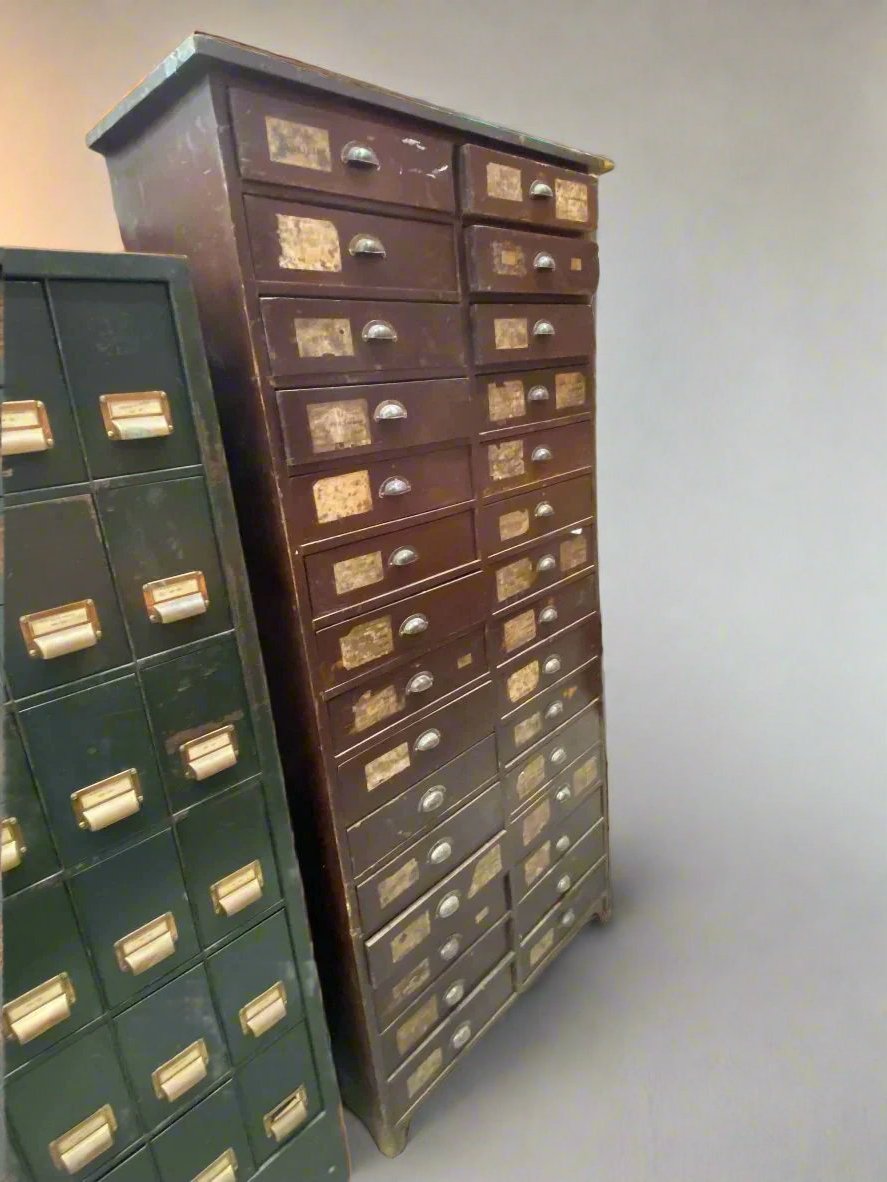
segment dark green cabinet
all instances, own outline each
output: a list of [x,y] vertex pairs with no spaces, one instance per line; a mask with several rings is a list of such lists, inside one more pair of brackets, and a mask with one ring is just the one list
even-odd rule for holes
[[234,1083],[228,1082],[154,1139],[153,1148],[163,1182],[191,1182],[201,1176],[208,1182],[244,1182],[254,1173],[254,1164]]
[[237,1075],[249,1138],[255,1158],[259,1163],[271,1156],[276,1147],[294,1138],[319,1110],[320,1095],[305,1027],[300,1027],[283,1037],[272,1046],[247,1064]]
[[2,745],[3,791],[0,812],[0,832],[2,836],[2,857],[3,895],[9,896],[51,874],[58,868],[58,860],[11,707],[4,707],[2,711]]

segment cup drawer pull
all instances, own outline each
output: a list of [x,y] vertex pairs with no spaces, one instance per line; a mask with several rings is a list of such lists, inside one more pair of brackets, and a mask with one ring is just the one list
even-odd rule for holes
[[542,624],[549,624],[555,622],[558,618],[558,613],[556,608],[552,606],[548,606],[541,611],[539,615],[539,622]]
[[458,1051],[464,1048],[470,1040],[472,1036],[472,1028],[470,1024],[466,1022],[458,1027],[452,1036],[451,1043],[454,1050]]
[[570,927],[575,923],[576,915],[574,909],[568,909],[561,918],[561,926],[566,929]]
[[557,563],[555,557],[549,554],[541,557],[536,564],[536,568],[537,572],[542,573],[548,572],[556,568]]
[[572,885],[572,880],[569,874],[564,874],[557,882],[556,886],[558,893],[563,894],[567,893],[570,889]]
[[375,151],[367,145],[355,141],[351,141],[344,146],[341,155],[342,161],[347,165],[354,167],[380,168],[380,161]]
[[167,912],[117,941],[113,944],[118,965],[122,971],[138,975],[175,953],[178,936],[177,926],[172,912]]
[[448,839],[443,839],[433,846],[429,854],[429,861],[434,865],[440,865],[447,861],[453,854],[453,847],[452,842]]
[[42,401],[38,400],[7,401],[0,409],[0,452],[3,456],[44,452],[53,447],[54,441],[45,405]]
[[448,962],[453,960],[458,956],[461,945],[461,941],[458,935],[454,935],[443,944],[439,950],[439,954],[443,960]]
[[557,853],[562,854],[569,850],[572,843],[570,837],[565,834],[557,839],[555,846]]
[[20,627],[29,655],[37,659],[50,660],[91,647],[97,644],[102,635],[94,602],[91,598],[21,616]]
[[561,668],[561,659],[556,655],[552,655],[543,662],[543,670],[544,674],[551,676],[559,672]]
[[549,321],[545,319],[541,319],[535,323],[532,332],[533,337],[553,337],[555,333],[554,325]]
[[387,252],[385,246],[379,238],[370,234],[358,234],[352,238],[348,248],[352,256],[386,257]]
[[528,400],[533,402],[549,401],[550,395],[548,388],[543,385],[534,385],[529,389],[527,396]]
[[379,489],[379,494],[381,497],[402,496],[412,491],[411,483],[406,478],[396,476],[385,479]]
[[404,636],[414,636],[424,633],[429,628],[429,622],[426,616],[420,612],[407,617],[399,627],[399,635]]
[[0,824],[0,872],[5,873],[20,866],[27,849],[21,828],[16,817],[5,817]]
[[210,893],[214,909],[217,914],[231,917],[259,899],[263,893],[264,879],[260,860],[254,861],[212,884],[210,888]]
[[49,1147],[51,1159],[56,1168],[72,1176],[112,1146],[117,1129],[117,1122],[112,1107],[107,1104],[72,1129],[50,1142]]
[[444,803],[446,796],[446,788],[442,785],[437,785],[427,790],[423,795],[420,801],[419,807],[419,811],[425,814],[431,813],[437,811]]
[[550,761],[554,764],[557,765],[563,762],[567,756],[567,752],[565,748],[561,747],[557,747],[549,756]]
[[556,802],[562,804],[567,802],[571,798],[572,794],[570,787],[568,785],[564,785],[558,789],[555,795]]
[[287,1001],[285,988],[283,982],[278,981],[270,988],[243,1006],[239,1012],[240,1025],[243,1033],[257,1038],[286,1017]]
[[549,252],[540,251],[535,257],[533,261],[534,268],[538,271],[554,271],[556,268],[556,262],[553,256]]
[[459,910],[461,905],[461,897],[459,893],[454,891],[449,893],[442,898],[437,908],[437,913],[438,917],[444,919],[449,918],[456,914]]
[[199,1038],[184,1050],[154,1070],[151,1076],[153,1088],[157,1098],[173,1103],[188,1091],[202,1081],[207,1075],[209,1053],[205,1041]]
[[238,745],[234,726],[230,724],[183,743],[179,749],[187,777],[200,781],[236,765],[238,757]]
[[103,423],[108,437],[115,441],[130,441],[169,436],[174,431],[167,393],[163,391],[141,391],[137,392],[103,394],[99,399]]
[[382,320],[371,320],[362,329],[362,339],[366,342],[385,341],[396,342],[398,338],[396,330],[389,322]]
[[434,684],[434,677],[432,673],[428,671],[423,671],[413,676],[408,682],[406,686],[406,694],[417,694],[426,692],[432,688]]
[[307,1118],[308,1112],[307,1089],[302,1085],[273,1110],[264,1116],[263,1123],[266,1135],[279,1143],[287,1137],[304,1123]]
[[209,602],[205,578],[201,571],[193,571],[148,582],[142,588],[148,616],[152,623],[168,624],[203,614],[208,610]]
[[542,446],[534,448],[531,454],[531,460],[536,463],[541,463],[550,461],[552,458],[552,452],[548,447]]
[[408,412],[405,406],[399,400],[385,400],[376,407],[373,413],[373,419],[377,422],[385,422],[399,420],[403,420],[408,418]]
[[530,197],[534,199],[549,199],[553,197],[553,191],[551,186],[547,182],[536,180],[530,185],[529,192]]
[[138,812],[143,801],[137,769],[131,768],[88,786],[71,794],[72,809],[79,829],[95,832],[103,829]]
[[68,1018],[76,999],[75,990],[67,973],[63,972],[5,1004],[2,1010],[3,1033],[8,1040],[24,1045]]
[[419,735],[414,744],[414,750],[417,752],[426,752],[434,749],[440,744],[442,736],[440,731],[433,727]]
[[545,712],[545,718],[551,720],[556,718],[563,714],[564,706],[562,702],[556,701],[547,708]]
[[399,567],[409,565],[417,561],[419,557],[418,552],[412,547],[400,547],[391,554],[388,561],[390,566]]
[[228,1148],[208,1166],[193,1178],[191,1182],[235,1182],[238,1166],[236,1155],[233,1149]]
[[551,503],[546,501],[542,501],[535,506],[534,513],[535,518],[545,518],[553,516],[555,514],[555,510]]
[[463,981],[458,981],[448,988],[444,995],[444,1002],[451,1009],[461,1002],[465,995],[465,985]]

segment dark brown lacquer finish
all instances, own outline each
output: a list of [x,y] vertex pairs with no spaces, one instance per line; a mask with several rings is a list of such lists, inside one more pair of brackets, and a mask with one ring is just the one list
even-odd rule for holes
[[598,283],[597,188],[609,160],[485,124],[276,56],[197,33],[93,132],[90,144],[107,157],[126,247],[188,251],[203,315],[284,759],[345,1099],[390,1156],[404,1149],[413,1110],[587,919],[609,916],[608,822],[595,507],[594,301]]

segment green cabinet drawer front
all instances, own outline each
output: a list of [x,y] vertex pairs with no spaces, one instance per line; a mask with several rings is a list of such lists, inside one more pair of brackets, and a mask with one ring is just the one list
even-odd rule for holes
[[192,1105],[214,1085],[230,1066],[221,1030],[216,1017],[204,968],[198,966],[158,990],[119,1016],[115,1023],[122,1057],[146,1128],[153,1128]]
[[109,859],[98,866],[77,875],[71,880],[71,889],[108,1002],[114,1007],[163,977],[196,953],[198,946],[172,833],[164,832]]
[[320,1109],[321,1097],[315,1074],[307,1032],[304,1026],[299,1026],[248,1063],[240,1070],[236,1078],[250,1141],[256,1161],[260,1163],[273,1154],[280,1145],[297,1135]]
[[4,1178],[11,1182],[29,1182],[29,1175],[22,1159],[16,1148],[12,1143],[9,1134],[9,1127],[7,1124],[6,1131],[5,1156],[4,1164]]
[[58,861],[12,710],[2,708],[2,804],[0,808],[0,822],[2,826],[4,867],[2,873],[2,892],[6,898],[21,889],[48,876],[58,869]]
[[137,657],[146,657],[230,629],[231,621],[207,494],[201,477],[124,487],[98,492],[97,501],[125,614]]
[[104,1182],[158,1182],[158,1173],[150,1152],[146,1147],[138,1151],[104,1176]]
[[[97,477],[172,468],[200,462],[167,289],[163,283],[58,281],[49,283],[50,298],[58,327],[61,349],[92,475]],[[133,392],[164,395],[169,414],[156,415],[156,398],[128,408],[106,398],[107,423],[102,411],[101,396]],[[173,431],[159,435],[152,432],[165,429],[164,418],[168,418]]]
[[285,915],[280,911],[237,939],[209,959],[207,967],[229,1048],[235,1061],[241,1061],[266,1045],[301,1018],[303,1011],[302,997]]
[[98,1016],[102,1009],[101,999],[77,926],[72,906],[64,884],[56,879],[4,901],[3,1029],[7,1070],[14,1069]]
[[162,785],[141,696],[134,677],[130,676],[23,711],[21,722],[38,782],[63,862],[68,866],[93,861],[163,825],[168,816]]
[[235,1170],[236,1182],[245,1182],[255,1171],[234,1082],[228,1082],[152,1140],[152,1146],[163,1182],[190,1182],[218,1163],[218,1182],[223,1182],[222,1170],[226,1162]]
[[144,670],[143,679],[151,722],[160,755],[162,772],[173,811],[185,808],[258,772],[258,760],[236,642],[232,635],[219,638],[193,652]]
[[90,497],[78,496],[5,510],[6,595],[5,652],[7,673],[15,696],[19,698],[124,664],[131,659],[122,620]]
[[[42,283],[27,281],[7,281],[4,285],[4,308],[6,351],[6,383],[3,403],[20,403],[17,407],[7,407],[4,416],[3,488],[6,493],[64,485],[85,479],[85,468]],[[7,451],[10,442],[16,450]]]
[[136,1111],[115,1054],[110,1031],[104,1027],[90,1032],[7,1084],[7,1113],[36,1182],[58,1182],[59,1175],[72,1175],[78,1179],[92,1177],[136,1140],[141,1133]]
[[194,808],[176,824],[190,899],[195,912],[202,943],[206,946],[253,922],[280,898],[280,889],[261,786],[256,784],[236,793]]

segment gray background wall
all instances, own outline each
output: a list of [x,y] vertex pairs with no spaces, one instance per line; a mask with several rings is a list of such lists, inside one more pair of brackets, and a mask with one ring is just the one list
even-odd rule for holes
[[884,1051],[887,617],[887,209],[887,5],[879,0],[446,0],[301,0],[291,3],[6,0],[0,16],[1,239],[12,244],[91,249],[120,247],[102,161],[83,148],[83,132],[193,27],[218,32],[541,135],[612,155],[618,170],[602,182],[599,404],[601,579],[605,617],[616,915],[610,928],[584,936],[416,1119],[416,1142],[399,1162],[385,1162],[354,1132],[359,1179],[613,1179],[617,1182],[880,1181],[886,1176]]

